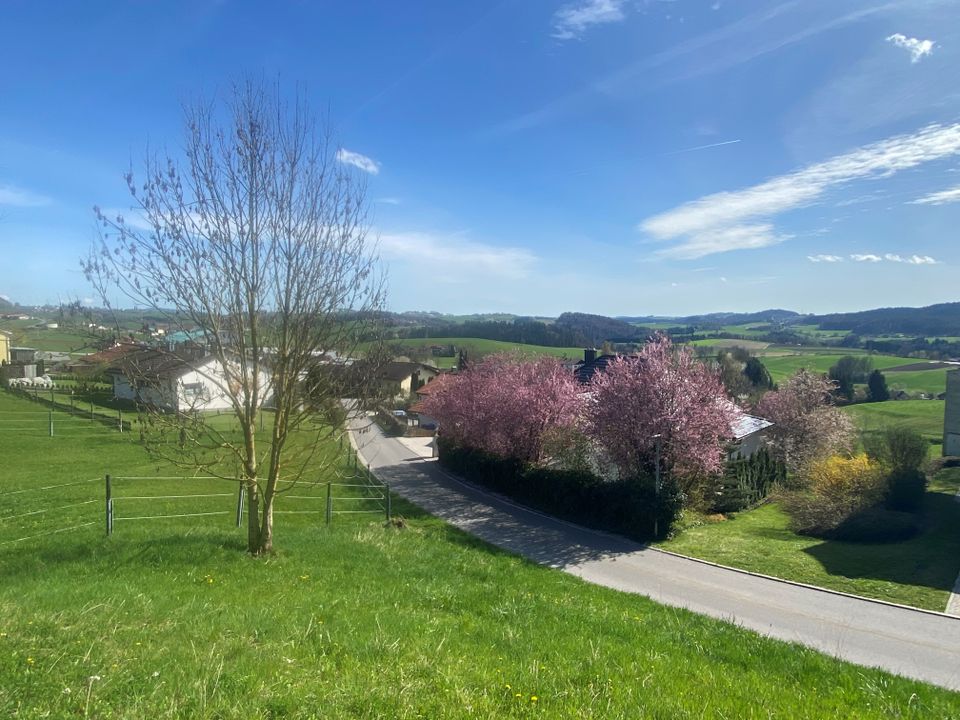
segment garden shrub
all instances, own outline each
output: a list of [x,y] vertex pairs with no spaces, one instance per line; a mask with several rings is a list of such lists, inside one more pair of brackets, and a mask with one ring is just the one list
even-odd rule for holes
[[516,458],[502,458],[480,450],[458,446],[441,438],[439,445],[440,463],[450,471],[470,481],[502,494],[523,504],[554,516],[600,530],[612,532],[640,541],[653,539],[654,519],[658,522],[659,538],[666,537],[679,514],[683,503],[683,495],[671,481],[665,480],[658,495],[655,491],[653,480],[647,477],[605,480],[588,471],[578,470],[562,470],[526,465]]
[[767,497],[773,487],[784,483],[786,476],[785,465],[773,457],[765,447],[747,458],[739,458],[728,461],[722,474],[716,478],[709,488],[711,494],[707,499],[707,510],[716,513],[727,513],[742,510]]
[[917,513],[922,507],[923,501],[927,486],[927,476],[921,470],[904,468],[892,472],[889,476],[886,500],[886,505],[890,510]]
[[815,494],[828,499],[838,504],[847,506],[854,510],[874,505],[882,500],[886,491],[886,483],[882,467],[877,463],[869,459],[865,453],[849,458],[835,456],[813,463],[807,471],[808,488]]

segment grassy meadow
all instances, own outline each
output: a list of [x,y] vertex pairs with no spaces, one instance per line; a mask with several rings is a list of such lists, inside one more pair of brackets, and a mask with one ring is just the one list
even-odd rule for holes
[[[170,475],[170,468],[147,459],[134,436],[100,428],[47,438],[33,403],[0,392],[0,455],[6,460],[0,514],[0,716],[23,718],[401,718],[518,717],[585,718],[951,717],[960,715],[960,695],[851,665],[714,620],[599,587],[496,550],[398,500],[394,510],[405,517],[404,527],[386,526],[376,514],[337,515],[328,528],[317,514],[277,515],[276,555],[258,560],[243,553],[243,532],[233,525],[233,485],[222,481],[115,480],[118,518],[141,503],[163,510],[225,512],[221,515],[117,523],[113,537],[103,536],[103,477]],[[132,497],[190,493],[219,497],[156,501],[135,501]],[[56,535],[51,531],[87,522],[92,525]],[[315,506],[292,499],[277,509]],[[335,462],[328,474],[345,470]]]
[[[516,353],[529,356],[540,356],[545,355],[574,360],[583,359],[583,348],[573,347],[555,347],[515,343],[477,338],[453,337],[435,338],[410,338],[394,341],[393,344],[412,349],[426,349],[434,345],[452,345],[464,350],[469,358],[476,358],[495,353]],[[457,357],[453,357],[431,357],[430,361],[442,368],[456,367]]]
[[942,470],[932,481],[925,503],[925,528],[918,536],[900,543],[854,543],[822,540],[798,535],[790,530],[787,515],[774,503],[768,503],[721,521],[702,520],[685,528],[674,538],[661,544],[664,549],[738,568],[872,598],[938,611],[944,611],[949,594],[960,571],[960,507],[954,496],[960,488],[960,467]]

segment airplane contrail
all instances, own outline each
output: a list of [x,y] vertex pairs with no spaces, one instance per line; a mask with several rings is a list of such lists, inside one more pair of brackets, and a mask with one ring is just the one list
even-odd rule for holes
[[731,140],[709,144],[663,153],[666,156],[692,152],[712,148],[733,144],[742,143],[742,139]]

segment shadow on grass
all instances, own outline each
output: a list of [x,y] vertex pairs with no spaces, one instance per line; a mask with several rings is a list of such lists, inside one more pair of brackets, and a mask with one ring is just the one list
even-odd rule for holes
[[956,532],[960,524],[960,505],[952,495],[939,492],[929,492],[925,498],[923,528],[920,534],[906,541],[893,543],[859,543],[827,541],[805,548],[804,552],[815,558],[829,574],[851,578],[866,578],[906,585],[921,586],[947,591],[951,591],[960,569],[960,533]]
[[418,518],[437,517],[455,526],[449,529],[447,537],[451,542],[494,553],[520,554],[533,562],[559,568],[568,567],[644,549],[642,544],[554,519],[536,511],[524,508],[481,489],[454,479],[442,471],[437,462],[416,462],[379,467],[376,472],[407,499],[404,505],[419,508]]

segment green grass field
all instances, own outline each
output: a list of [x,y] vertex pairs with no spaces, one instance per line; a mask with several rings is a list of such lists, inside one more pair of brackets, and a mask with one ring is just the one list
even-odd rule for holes
[[892,401],[875,403],[864,403],[842,407],[842,410],[854,418],[860,428],[866,432],[874,432],[889,426],[906,426],[916,430],[933,443],[943,443],[944,402],[935,400],[916,400]]
[[[414,338],[395,341],[395,343],[408,348],[428,348],[433,345],[452,345],[464,349],[469,357],[476,357],[496,353],[517,353],[525,355],[546,355],[575,360],[583,358],[583,348],[573,347],[554,347],[513,343],[485,339],[452,337],[442,338]],[[435,357],[431,359],[437,362],[439,367],[444,367],[441,362],[445,361],[452,367],[456,362],[456,358]]]
[[[819,373],[827,373],[832,365],[845,355],[859,355],[863,353],[841,351],[836,353],[813,352],[775,357],[763,357],[762,361],[767,368],[774,382],[781,383],[802,368]],[[883,370],[892,367],[915,363],[916,359],[874,354],[871,358],[874,368]],[[887,377],[889,384],[892,376]],[[937,371],[922,371],[926,372],[939,372]]]
[[730,566],[863,596],[942,612],[960,569],[960,505],[953,497],[960,487],[960,468],[941,471],[932,483],[926,501],[926,527],[920,535],[906,542],[883,544],[853,543],[820,540],[795,534],[789,529],[787,515],[774,503],[736,514],[732,519],[686,528],[676,537],[662,544],[664,549]]
[[[159,475],[170,470],[147,459],[133,437],[104,430],[73,438],[0,430],[0,455],[5,461],[0,500],[0,661],[0,716],[23,718],[500,718],[505,717],[594,718],[919,718],[956,716],[960,711],[959,695],[849,664],[710,619],[590,584],[496,550],[397,500],[396,511],[406,517],[405,528],[388,527],[375,515],[337,515],[329,528],[313,515],[277,516],[276,555],[260,560],[244,555],[242,532],[233,526],[232,496],[182,501],[194,508],[228,508],[227,516],[118,522],[112,538],[103,537],[102,475]],[[174,494],[183,482],[117,480],[116,495]],[[35,405],[0,392],[0,418],[33,411]],[[189,492],[221,493],[220,481],[187,486]],[[92,521],[94,525],[52,536],[49,529]],[[8,520],[34,507],[52,512]],[[40,532],[40,538],[17,543],[8,540]],[[91,500],[95,502],[54,512],[52,508]]]
[[924,393],[935,395],[945,392],[946,384],[946,368],[926,370],[885,372],[885,377],[889,390],[902,390],[912,393]]

